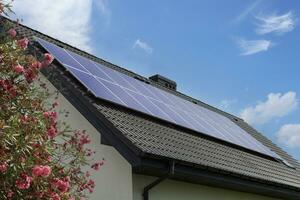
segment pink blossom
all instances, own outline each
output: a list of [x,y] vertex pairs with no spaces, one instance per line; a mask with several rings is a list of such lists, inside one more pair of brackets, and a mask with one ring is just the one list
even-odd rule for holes
[[50,117],[52,125],[53,124],[55,124],[57,120],[57,112],[53,111],[54,112],[50,112]]
[[16,73],[20,74],[24,72],[24,67],[19,64],[15,66],[14,65],[13,69]]
[[26,115],[22,115],[20,118],[21,123],[23,124],[27,124],[29,121],[29,117]]
[[17,44],[18,46],[23,49],[26,49],[28,45],[29,41],[27,38],[24,38],[19,40],[18,39]]
[[9,199],[13,197],[14,192],[10,190],[8,190],[6,196],[7,194],[7,196]]
[[99,170],[102,165],[104,165],[104,161],[99,161],[101,162],[98,162],[92,165],[91,168],[93,168],[95,170]]
[[82,146],[86,144],[89,144],[91,141],[88,135],[84,134],[83,133],[80,137],[79,142],[80,146]]
[[32,177],[29,176],[25,174],[21,174],[21,177],[17,180],[16,181],[16,187],[19,189],[23,189],[21,190],[27,189],[29,188],[32,182]]
[[51,54],[47,53],[45,53],[44,56],[43,66],[47,66],[51,64],[53,62],[54,58]]
[[8,30],[8,34],[13,38],[15,38],[17,34],[16,30],[12,28]]
[[57,134],[57,131],[55,127],[53,126],[52,126],[47,130],[47,134],[50,138],[54,138]]
[[86,189],[91,193],[93,193],[94,190],[93,190],[95,187],[95,183],[91,178],[90,180],[80,186],[80,191],[86,190]]
[[0,171],[1,173],[5,173],[7,170],[8,165],[5,161],[4,163],[0,163]]
[[52,187],[56,188],[57,189],[61,192],[63,193],[68,191],[68,190],[70,186],[69,180],[66,178],[62,180],[63,179],[59,179],[55,178],[52,182]]
[[49,166],[45,166],[39,165],[37,166],[35,166],[32,170],[33,177],[34,176],[39,177],[37,176],[48,177],[51,173],[51,168]]
[[48,118],[50,114],[49,112],[44,112],[43,115],[45,118]]
[[28,68],[25,72],[24,74],[26,81],[30,83],[36,78],[37,74],[35,73],[34,72],[31,68]]
[[48,177],[51,173],[52,171],[50,166],[45,166],[44,165],[43,170],[42,176],[44,177]]
[[47,161],[50,162],[52,161],[52,158],[49,154],[46,158]]
[[43,172],[42,166],[35,166],[32,170],[32,175],[35,176],[41,176],[41,175]]
[[3,89],[8,90],[13,87],[13,86],[10,81],[6,79],[2,79],[1,81],[0,79],[0,84]]

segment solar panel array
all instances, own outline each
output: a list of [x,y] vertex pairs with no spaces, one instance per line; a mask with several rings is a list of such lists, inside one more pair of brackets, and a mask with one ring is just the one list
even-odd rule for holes
[[74,76],[96,97],[121,105],[164,120],[169,122],[222,140],[245,148],[254,151],[276,158],[281,159],[278,155],[262,144],[234,123],[229,119],[217,113],[176,96],[170,93],[138,80],[88,59],[84,57],[50,43],[38,38],[36,40],[50,53]]

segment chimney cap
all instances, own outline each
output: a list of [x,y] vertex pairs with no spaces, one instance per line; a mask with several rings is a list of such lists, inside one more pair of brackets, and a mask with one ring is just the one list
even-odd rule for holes
[[176,90],[177,85],[176,82],[170,79],[158,74],[155,75],[151,76],[150,75],[149,79],[156,83],[157,83],[162,86],[169,89],[174,90]]

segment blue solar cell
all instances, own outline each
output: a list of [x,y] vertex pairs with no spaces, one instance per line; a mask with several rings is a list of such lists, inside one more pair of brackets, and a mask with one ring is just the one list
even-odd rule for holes
[[97,65],[92,61],[84,57],[78,55],[72,52],[68,51],[66,52],[74,59],[72,60],[76,60],[80,65],[81,66],[87,71],[91,74],[100,78],[107,80],[109,80],[109,77],[101,71]]
[[127,80],[123,78],[125,75],[115,71],[116,70],[107,69],[106,71],[109,76],[112,80],[119,85],[121,85],[121,86],[133,91],[137,92],[136,88],[133,87]]
[[157,100],[162,101],[162,100],[155,96],[151,91],[148,86],[148,84],[144,83],[143,83],[140,81],[135,79],[128,76],[123,77],[132,85],[136,88],[137,92],[138,91],[142,94],[150,98],[151,99],[155,99]]
[[157,88],[150,86],[150,87],[148,86],[152,93],[160,99],[165,103],[168,105],[174,106],[176,107],[170,99],[171,98],[169,98],[163,93],[167,93]]
[[69,51],[63,49],[55,45],[40,39],[36,40],[74,75],[79,81],[97,97],[116,103],[141,112],[145,113],[176,124],[202,133],[243,147],[267,155],[280,159],[281,158],[234,123],[230,119],[210,110],[178,97],[172,94],[137,80],[133,78],[109,68]]
[[172,119],[175,123],[184,127],[191,128],[189,124],[182,119],[179,115],[168,106],[166,104],[159,102],[161,101],[152,100],[150,101],[158,107]]
[[[97,97],[113,102],[118,104],[125,105],[124,103],[107,88],[97,80],[97,79],[90,75],[82,72],[73,68],[69,68],[70,72],[78,79],[79,79],[84,86],[89,90]],[[68,66],[64,66],[67,67],[68,69]]]
[[57,46],[43,40],[39,39],[37,39],[48,52],[52,52],[51,53],[55,58],[57,60],[61,63],[69,66],[70,67],[78,69],[86,72],[85,68],[80,65],[82,64],[79,63],[71,57],[70,56],[67,52],[67,51],[61,48],[57,48]]
[[104,80],[98,80],[107,87],[111,91],[115,94],[125,103],[127,107],[136,109],[139,111],[149,114],[151,114],[151,112],[139,102],[136,100],[134,96],[132,96],[122,88],[121,87],[110,82],[102,81]]
[[129,90],[127,90],[128,93],[136,98],[136,100],[143,104],[147,109],[151,111],[152,115],[165,120],[167,121],[171,121],[172,119],[158,107],[154,104],[146,97],[140,94],[133,92]]

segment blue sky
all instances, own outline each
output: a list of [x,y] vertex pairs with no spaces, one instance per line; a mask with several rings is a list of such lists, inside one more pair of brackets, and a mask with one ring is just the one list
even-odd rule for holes
[[[298,1],[262,0],[229,0],[225,1],[213,0],[198,0],[182,1],[166,0],[162,1],[104,0],[53,0],[50,6],[48,0],[17,0],[15,4],[15,9],[19,17],[23,19],[25,24],[80,48],[84,49],[102,58],[145,76],[149,76],[158,73],[177,81],[179,91],[242,117],[265,135],[291,154],[300,161],[300,111],[298,103],[298,97],[300,93],[299,65],[300,61],[300,30],[299,26],[300,12],[300,5]],[[37,9],[25,9],[33,6]]]

